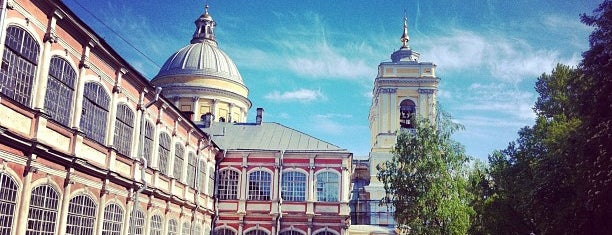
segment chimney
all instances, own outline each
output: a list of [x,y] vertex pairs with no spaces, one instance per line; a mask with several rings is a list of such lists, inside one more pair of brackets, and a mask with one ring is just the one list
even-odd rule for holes
[[256,123],[257,125],[261,125],[261,124],[263,120],[263,115],[264,109],[262,108],[258,108],[256,109],[257,113],[256,118]]
[[203,128],[210,128],[213,120],[214,119],[214,115],[209,112],[201,116],[201,120],[203,124]]

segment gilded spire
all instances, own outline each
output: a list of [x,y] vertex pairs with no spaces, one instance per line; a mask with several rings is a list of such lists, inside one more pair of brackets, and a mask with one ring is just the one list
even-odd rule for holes
[[404,18],[403,33],[401,39],[400,39],[402,43],[402,47],[400,48],[409,48],[408,44],[409,38],[408,33],[407,20],[406,11],[404,11]]
[[216,24],[211,16],[208,11],[209,6],[206,3],[205,8],[205,12],[195,21],[196,29],[192,38],[191,43],[197,43],[205,41],[203,40],[208,40],[216,42],[215,39],[214,29]]

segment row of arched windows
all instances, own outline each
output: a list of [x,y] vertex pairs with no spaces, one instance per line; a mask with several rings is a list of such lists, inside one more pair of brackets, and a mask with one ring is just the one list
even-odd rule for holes
[[[32,102],[32,91],[39,58],[40,46],[32,36],[23,28],[16,26],[9,26],[7,30],[2,62],[0,69],[0,92],[12,99],[29,107]],[[77,78],[77,73],[68,61],[58,56],[52,56],[50,61],[48,79],[44,102],[44,109],[51,119],[67,127],[73,114],[73,102]],[[82,108],[79,126],[85,136],[99,143],[104,144],[106,139],[111,98],[102,85],[96,82],[88,82],[84,84]],[[116,108],[116,114],[113,144],[118,153],[129,157],[131,154],[135,122],[134,112],[127,104],[119,103]],[[171,139],[167,133],[160,134],[158,157],[158,168],[163,175],[169,176],[169,163]],[[196,171],[197,160],[195,154],[190,152],[188,157],[187,178],[185,183],[194,188],[198,185],[196,173],[200,173],[202,179],[206,179],[204,170]],[[144,155],[151,164],[154,130],[155,125],[146,120],[144,130]],[[182,179],[183,175],[184,154],[186,150],[177,142],[174,158],[173,176],[178,179]],[[204,180],[199,180],[200,187],[204,187]]]
[[[26,234],[48,235],[57,234],[56,228],[59,218],[60,195],[54,187],[48,184],[42,184],[32,189],[28,213],[28,217]],[[79,235],[93,235],[96,221],[97,204],[89,195],[81,194],[71,198],[68,206],[66,226],[66,234]],[[0,173],[0,225],[0,234],[12,234],[16,210],[18,184],[8,174]],[[120,235],[123,228],[125,211],[118,203],[111,202],[104,207],[102,227],[102,234],[109,235]],[[129,229],[132,234],[139,235],[144,234],[145,214],[142,210],[136,210],[134,219],[130,215]],[[149,235],[161,235],[164,227],[164,218],[160,215],[153,215],[150,220]],[[184,222],[181,227],[181,234],[203,234],[200,225],[191,226],[189,222]],[[177,234],[178,228],[176,219],[169,219],[167,223],[168,227],[168,234]]]
[[[235,234],[237,233],[230,229],[226,228],[219,228],[214,230],[214,234],[212,235],[237,235]],[[266,231],[259,229],[253,229],[255,230],[250,230],[243,234],[248,235],[270,235],[270,233]],[[306,235],[306,233],[302,231],[291,229],[293,230],[289,230],[285,231],[279,233],[279,235]],[[325,231],[320,231],[314,234],[317,235],[336,235],[335,233],[331,232],[328,230],[323,230]]]
[[[307,174],[295,171],[282,172],[281,195],[284,201],[305,201],[307,188]],[[340,179],[338,174],[330,171],[324,171],[316,174],[316,197],[318,201],[331,202],[335,202],[339,201],[339,195]],[[271,194],[271,184],[272,180],[271,173],[259,170],[248,173],[248,191],[247,200],[259,200],[263,201],[270,200]],[[219,171],[219,176],[217,197],[222,200],[237,200],[240,180],[240,174],[238,171],[226,168]]]

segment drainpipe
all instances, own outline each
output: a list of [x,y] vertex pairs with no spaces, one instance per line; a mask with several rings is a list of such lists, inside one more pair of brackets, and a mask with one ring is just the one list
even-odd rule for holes
[[2,6],[0,10],[1,11],[0,16],[0,29],[3,29],[1,30],[0,31],[0,38],[3,38],[4,28],[4,24],[8,8],[7,10],[7,8],[8,0],[1,0],[0,1],[2,1]]
[[279,214],[276,220],[276,230],[277,234],[280,234],[281,225],[282,213],[282,204],[283,200],[282,195],[282,175],[283,167],[284,149],[280,151],[279,171],[278,176],[279,177],[278,184],[279,182],[278,189],[278,199],[279,197],[278,206],[278,210]]
[[139,155],[138,159],[142,164],[141,174],[141,178],[143,185],[139,188],[137,190],[134,197],[134,206],[131,214],[130,223],[130,229],[129,234],[135,234],[135,228],[134,224],[135,220],[135,213],[137,210],[139,204],[138,199],[139,194],[147,188],[146,175],[147,161],[144,155],[144,140],[145,132],[144,134],[145,118],[145,110],[154,104],[159,98],[160,92],[161,94],[162,88],[160,87],[156,87],[155,98],[144,106],[142,110],[141,119],[140,133],[139,144]]
[[215,193],[218,192],[218,186],[217,182],[219,182],[219,167],[222,159],[225,159],[227,151],[228,150],[224,150],[223,153],[223,158],[220,160],[215,162],[215,176],[214,181],[215,181],[213,194],[215,215],[213,221],[211,221],[211,234],[215,234],[213,233],[214,229],[214,226],[219,217],[219,211],[218,209],[219,201],[218,197],[216,197]]
[[[198,189],[196,192],[196,196],[195,203],[196,205],[194,213],[200,208],[199,200],[201,194],[201,190],[203,186],[204,185],[199,185]],[[198,171],[197,169],[196,179],[195,179],[197,183],[196,184],[201,182],[200,180],[202,176],[202,174],[200,174],[201,170],[201,166],[200,161],[201,163],[201,159],[199,156],[197,159],[197,163]],[[198,152],[212,146],[210,138],[209,139],[207,145],[199,149]],[[210,156],[210,148],[208,152],[209,153],[208,156]],[[195,215],[193,218],[194,222],[195,220]],[[193,220],[192,223],[193,225]]]

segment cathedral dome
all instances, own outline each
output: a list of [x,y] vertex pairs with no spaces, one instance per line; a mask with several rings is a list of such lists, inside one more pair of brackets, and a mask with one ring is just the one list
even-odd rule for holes
[[195,31],[190,43],[171,55],[151,82],[156,86],[162,87],[163,95],[174,100],[174,105],[195,121],[209,113],[215,116],[217,121],[229,121],[244,122],[248,111],[251,106],[251,102],[248,98],[248,90],[233,60],[223,51],[218,46],[214,32],[216,23],[208,12],[208,5],[206,11],[195,20]]
[[244,85],[242,78],[236,66],[230,57],[218,47],[216,42],[211,40],[203,40],[203,41],[190,44],[182,48],[173,54],[164,64],[156,77],[156,79],[168,76],[194,75],[214,77],[221,79],[225,79]]

